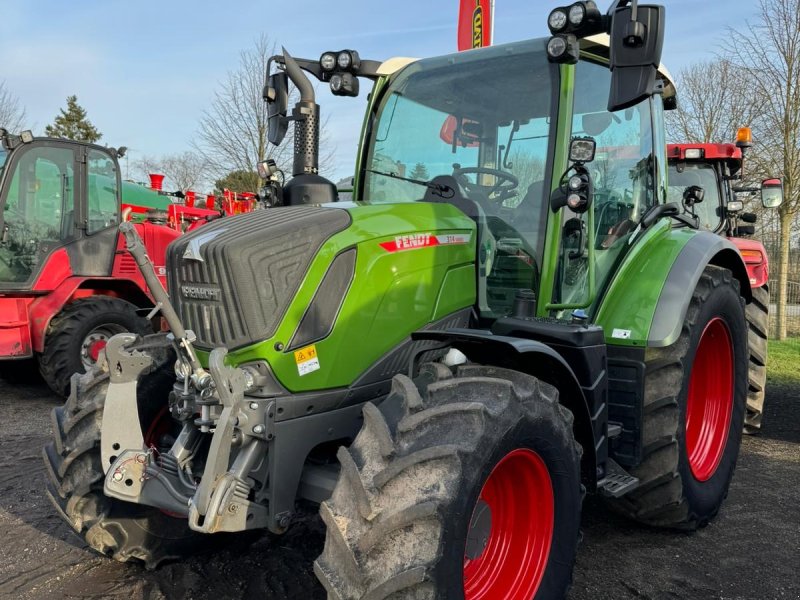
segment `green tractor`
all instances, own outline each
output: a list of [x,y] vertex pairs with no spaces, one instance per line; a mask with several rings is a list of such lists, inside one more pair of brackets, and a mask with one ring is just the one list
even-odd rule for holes
[[[96,550],[119,561],[138,560],[152,567],[249,529],[285,533],[302,505],[317,504],[328,534],[314,570],[331,599],[450,598],[523,600],[562,597],[570,586],[585,491],[604,495],[614,509],[646,524],[691,530],[705,525],[720,511],[739,453],[747,386],[748,355],[745,310],[752,293],[743,260],[731,241],[706,231],[667,198],[667,156],[662,113],[675,106],[675,87],[660,65],[665,8],[618,0],[604,16],[590,0],[552,11],[548,24],[553,36],[424,60],[363,61],[354,51],[325,52],[318,61],[294,59],[286,51],[272,59],[265,94],[271,113],[271,142],[281,143],[289,120],[295,120],[294,177],[282,187],[263,165],[276,208],[212,223],[171,243],[166,261],[171,299],[160,286],[131,227],[121,226],[172,332],[147,338],[123,333],[108,341],[105,367],[75,379],[68,402],[54,411],[54,440],[44,450],[51,499],[63,518]],[[374,82],[364,123],[352,202],[336,202],[336,187],[317,173],[319,107],[306,71],[341,95],[356,95],[361,80]],[[288,81],[300,91],[300,100],[288,114]]]

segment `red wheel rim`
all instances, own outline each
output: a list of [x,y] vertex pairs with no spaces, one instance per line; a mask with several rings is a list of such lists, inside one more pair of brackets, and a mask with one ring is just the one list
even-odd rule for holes
[[99,340],[92,342],[88,350],[89,356],[93,362],[97,362],[101,351],[105,348],[107,344],[107,340]]
[[[171,414],[167,406],[164,406],[158,413],[150,425],[147,431],[144,435],[144,443],[146,448],[158,447],[158,443],[162,436],[170,433],[172,424],[171,418]],[[164,514],[172,518],[187,519],[187,515],[177,513],[163,509],[158,509]]]
[[144,443],[146,448],[157,447],[158,443],[162,436],[170,432],[171,428],[171,415],[168,406],[164,405],[158,413],[150,425],[147,431],[144,435]]
[[469,559],[465,550],[464,558],[464,588],[465,600],[531,600],[536,593],[545,573],[552,543],[554,527],[554,493],[548,469],[540,456],[529,449],[518,449],[507,454],[495,467],[484,485],[472,516],[470,533],[479,507],[490,510],[490,528],[484,544],[482,539],[479,555]]
[[699,481],[707,481],[714,475],[721,461],[727,441],[729,428],[732,416],[734,385],[733,349],[729,329],[721,318],[713,318],[703,331],[692,368],[688,391],[686,415],[686,446],[690,468],[694,477]]

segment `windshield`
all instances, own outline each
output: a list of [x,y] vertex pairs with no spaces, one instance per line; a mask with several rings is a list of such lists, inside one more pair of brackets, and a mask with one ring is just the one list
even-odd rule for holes
[[4,148],[0,147],[0,176],[2,176],[3,168],[5,164],[8,152]]
[[[558,67],[548,62],[543,40],[534,40],[415,62],[388,84],[370,124],[366,161],[362,164],[360,200],[370,203],[388,203],[422,201],[448,201],[477,221],[483,262],[478,268],[487,276],[486,289],[479,293],[482,311],[501,315],[510,308],[517,288],[537,289],[546,220],[549,160],[553,119],[557,109]],[[424,185],[432,180],[439,186]]]
[[699,219],[700,229],[711,231],[717,230],[721,224],[722,205],[720,199],[716,173],[712,165],[708,164],[700,164],[684,163],[680,165],[670,165],[668,180],[668,202],[673,202],[683,207],[683,194],[687,187],[694,186],[702,187],[705,193],[703,201],[692,208]]

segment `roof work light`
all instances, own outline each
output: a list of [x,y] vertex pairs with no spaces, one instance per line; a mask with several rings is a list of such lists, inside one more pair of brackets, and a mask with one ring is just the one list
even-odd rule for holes
[[329,51],[322,54],[319,61],[323,74],[323,80],[329,82],[333,94],[340,96],[357,96],[359,92],[359,81],[356,75],[361,65],[361,61],[357,52],[353,50],[343,50],[341,51]]

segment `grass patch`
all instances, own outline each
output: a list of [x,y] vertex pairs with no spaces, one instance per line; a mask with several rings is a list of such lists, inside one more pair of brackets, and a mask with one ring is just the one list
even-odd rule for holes
[[795,339],[791,340],[781,341],[770,340],[769,345],[767,365],[767,373],[768,381],[788,385],[800,386],[800,340]]

